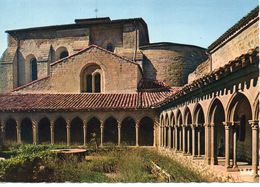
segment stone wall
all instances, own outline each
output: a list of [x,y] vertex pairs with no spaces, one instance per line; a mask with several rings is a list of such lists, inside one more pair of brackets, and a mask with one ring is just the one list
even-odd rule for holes
[[258,39],[259,33],[259,29],[258,27],[259,21],[256,21],[256,22],[248,24],[249,25],[242,29],[231,35],[228,39],[225,40],[224,45],[223,42],[221,44],[210,51],[212,58],[212,68],[213,70],[225,65],[226,64],[231,60],[235,60],[234,59],[242,54],[247,53],[249,49],[253,49],[258,46],[259,46],[259,37]]
[[13,64],[10,63],[6,64],[1,64],[0,62],[0,93],[6,92],[13,89]]
[[107,52],[95,47],[93,47],[86,51],[71,57],[56,64],[51,65],[51,72],[50,77],[43,80],[30,85],[18,91],[21,92],[30,92],[53,93],[81,93],[81,78],[82,70],[89,65],[96,64],[101,67],[102,72],[101,77],[102,93],[127,92],[135,92],[137,89],[137,85],[141,78],[141,72],[139,66]]
[[208,73],[210,73],[211,68],[210,59],[207,60],[199,65],[195,70],[196,71],[194,71],[188,75],[188,83],[190,83],[195,80],[199,78]]
[[145,57],[143,64],[144,78],[155,79],[162,81],[171,86],[182,86],[188,82],[188,75],[201,63],[207,59],[207,56],[204,49],[199,47],[186,45],[176,44],[157,44],[155,45],[151,44],[150,46],[140,47]]

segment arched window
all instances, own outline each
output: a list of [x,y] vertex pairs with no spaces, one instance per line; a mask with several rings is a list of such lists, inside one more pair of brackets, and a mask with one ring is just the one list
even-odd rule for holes
[[37,80],[37,62],[36,58],[32,58],[30,61],[31,73],[31,79],[32,81]]
[[108,44],[107,45],[107,50],[113,52],[114,50],[114,48],[112,44],[110,43]]
[[86,84],[87,90],[85,90],[89,93],[93,92],[92,91],[92,75],[90,74],[89,73],[86,77],[87,82],[86,80],[87,86]]
[[56,48],[55,55],[55,60],[59,60],[64,58],[70,55],[69,54],[69,53],[66,47],[61,46],[61,48],[60,46],[57,50]]
[[62,51],[60,54],[59,60],[60,59],[67,57],[69,55],[68,52],[69,51]]
[[100,82],[101,77],[99,73],[96,73],[94,76],[94,91],[95,93],[99,93],[101,90],[100,85],[101,87]]
[[93,93],[100,93],[102,89],[102,71],[99,65],[95,64],[92,64],[85,68],[84,68],[82,72],[81,73],[81,90],[82,92]]

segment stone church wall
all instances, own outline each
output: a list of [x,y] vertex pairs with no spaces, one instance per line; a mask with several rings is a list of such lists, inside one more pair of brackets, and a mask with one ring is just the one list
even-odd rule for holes
[[188,82],[188,75],[201,63],[207,59],[207,55],[205,53],[205,49],[193,46],[176,44],[163,44],[161,45],[153,46],[141,47],[142,51],[146,58],[143,64],[144,74],[145,78],[156,79],[162,81],[171,86],[182,86]]
[[256,22],[252,24],[243,30],[238,32],[237,32],[227,39],[227,42],[215,51],[210,51],[210,52],[212,56],[212,68],[213,70],[225,65],[227,63],[231,60],[233,60],[237,57],[248,52],[249,49],[253,49],[259,45],[259,37],[258,39],[259,33],[259,29],[258,27],[259,21],[256,21]]
[[137,90],[137,85],[141,78],[141,73],[138,65],[132,63],[101,50],[95,47],[94,47],[87,51],[86,51],[62,61],[56,64],[51,65],[51,73],[50,77],[24,88],[19,90],[21,92],[30,92],[53,93],[81,93],[81,73],[83,69],[87,66],[92,64],[96,64],[100,66],[102,70],[103,74],[101,76],[103,88],[102,89],[102,93],[112,93],[133,92]]

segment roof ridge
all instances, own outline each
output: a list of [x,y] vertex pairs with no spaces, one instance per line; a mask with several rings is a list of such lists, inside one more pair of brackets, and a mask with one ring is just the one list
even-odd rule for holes
[[208,46],[208,50],[212,50],[220,44],[231,35],[233,34],[242,27],[249,23],[249,21],[250,21],[255,18],[259,16],[258,14],[259,12],[259,5],[252,10],[245,16],[243,17],[219,37],[211,44]]

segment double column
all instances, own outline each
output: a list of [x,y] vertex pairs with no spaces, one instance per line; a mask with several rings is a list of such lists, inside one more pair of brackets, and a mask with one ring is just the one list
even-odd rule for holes
[[184,143],[182,143],[183,147],[183,154],[187,153],[186,152],[186,128],[184,124],[182,126],[182,136],[183,134],[182,138],[182,142]]

